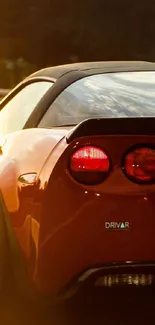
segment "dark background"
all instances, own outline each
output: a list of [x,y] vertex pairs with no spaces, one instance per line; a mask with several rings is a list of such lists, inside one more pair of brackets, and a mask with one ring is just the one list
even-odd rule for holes
[[155,1],[125,0],[46,0],[42,1],[38,0],[1,0],[0,7],[0,87],[10,88],[34,70],[47,66],[79,61],[108,60],[155,60]]

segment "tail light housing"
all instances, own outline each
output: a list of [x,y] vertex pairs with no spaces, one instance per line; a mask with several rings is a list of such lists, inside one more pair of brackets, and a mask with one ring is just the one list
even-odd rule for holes
[[83,146],[85,147],[78,148],[72,155],[70,161],[70,171],[72,176],[80,183],[88,185],[93,185],[101,183],[107,176],[109,172],[110,168],[110,161],[107,154],[106,155],[105,151],[98,147],[94,146]]
[[154,183],[155,181],[155,149],[145,146],[140,146],[142,147],[138,147],[127,153],[124,159],[123,165],[123,169],[127,177],[131,180],[138,183],[145,183],[143,184],[150,183]]

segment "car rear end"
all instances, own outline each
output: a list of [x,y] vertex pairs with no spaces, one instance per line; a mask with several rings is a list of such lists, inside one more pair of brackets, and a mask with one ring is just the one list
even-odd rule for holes
[[[37,271],[35,277],[35,282],[41,292],[72,296],[84,288],[98,292],[107,293],[109,289],[114,291],[119,287],[123,290],[125,288],[137,290],[147,290],[154,287],[155,279],[155,182],[155,147],[154,120],[149,118],[141,119],[134,119],[96,119],[84,121],[70,132],[66,140],[66,148],[61,155],[52,171],[46,187],[40,225],[40,235]],[[49,166],[52,165],[53,155],[50,156],[42,174],[48,174]],[[43,187],[45,180],[43,176],[41,180]]]

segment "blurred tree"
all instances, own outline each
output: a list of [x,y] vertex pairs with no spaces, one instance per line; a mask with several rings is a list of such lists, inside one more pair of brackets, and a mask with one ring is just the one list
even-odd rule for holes
[[81,0],[76,1],[70,0],[43,0],[45,1],[29,0],[1,0],[0,21],[0,57],[13,60],[16,64],[16,77],[11,83],[25,76],[29,70],[28,65],[16,60],[21,57],[28,62],[30,62],[39,68],[43,66],[79,61],[104,60],[124,60],[128,59],[135,60],[155,60],[155,47],[154,43],[155,31],[155,2],[152,0],[137,2],[133,0],[89,0],[85,1]]
[[13,87],[19,82],[22,80],[28,75],[35,71],[38,68],[33,64],[31,64],[27,62],[23,59],[21,58],[16,59],[18,60],[5,59],[1,59],[0,62],[0,88],[7,88],[11,89]]

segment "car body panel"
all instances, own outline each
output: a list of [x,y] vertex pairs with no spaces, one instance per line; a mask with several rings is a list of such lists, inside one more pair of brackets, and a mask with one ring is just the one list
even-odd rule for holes
[[[31,129],[20,131],[5,137],[4,142],[1,138],[2,148],[2,154],[0,157],[0,186],[4,201],[7,209],[11,218],[11,222],[14,230],[18,238],[19,243],[24,252],[27,257],[30,250],[30,245],[29,241],[31,230],[31,224],[27,216],[29,209],[29,190],[23,198],[22,196],[22,184],[25,189],[29,184],[19,182],[19,177],[22,175],[34,173],[39,174],[46,160],[59,141],[63,138],[67,131],[64,127],[64,129],[57,130],[41,129]],[[33,196],[33,184],[30,184],[30,194]]]
[[[44,78],[56,82],[53,86],[38,104],[26,125],[24,130],[10,134],[0,141],[1,148],[0,165],[0,187],[3,198],[11,223],[13,236],[18,240],[18,248],[23,254],[24,268],[26,265],[26,276],[34,287],[42,293],[51,294],[56,294],[71,281],[74,277],[88,269],[109,264],[118,263],[149,261],[155,261],[155,220],[154,216],[155,200],[155,184],[147,185],[139,185],[132,182],[126,177],[122,169],[122,160],[126,152],[136,144],[150,144],[155,148],[155,140],[154,131],[150,135],[142,133],[135,134],[119,133],[119,124],[116,134],[102,134],[102,127],[100,135],[87,135],[87,125],[85,129],[85,136],[75,132],[71,132],[69,138],[67,136],[73,127],[58,127],[50,129],[37,129],[41,117],[59,94],[70,84],[86,76],[101,73],[125,71],[155,71],[155,65],[151,63],[127,63],[98,63],[80,64],[43,70],[29,77],[12,91],[0,104],[0,109],[27,83]],[[81,185],[72,177],[69,168],[70,157],[77,148],[86,145],[93,145],[98,146],[107,152],[111,162],[111,167],[109,175],[101,184],[92,186]],[[128,229],[106,229],[105,222],[120,223],[129,223]],[[29,175],[36,175],[33,182],[29,181]],[[18,264],[14,261],[14,270],[18,273]],[[129,125],[130,130],[133,125]]]
[[[34,218],[39,224],[39,233],[38,250],[35,268],[35,272],[33,278],[38,289],[44,292],[48,293],[52,292],[56,293],[78,274],[88,268],[115,262],[129,261],[138,262],[142,260],[155,260],[154,248],[155,224],[154,212],[155,204],[154,198],[155,185],[149,186],[140,186],[129,181],[124,174],[121,167],[121,161],[124,154],[129,148],[138,143],[150,143],[155,145],[155,136],[105,136],[101,137],[93,137],[83,138],[73,141],[69,146],[65,145],[64,151],[64,140],[62,140],[49,157],[40,173],[36,199],[40,205],[39,213],[34,213]],[[79,184],[71,177],[68,168],[68,161],[73,149],[73,148],[90,143],[104,148],[108,153],[113,163],[113,168],[108,178],[101,184],[97,186],[87,186]],[[107,231],[105,228],[105,222],[129,222],[130,226],[129,230]],[[132,204],[132,214],[129,208]],[[147,243],[144,241],[147,237]]]

